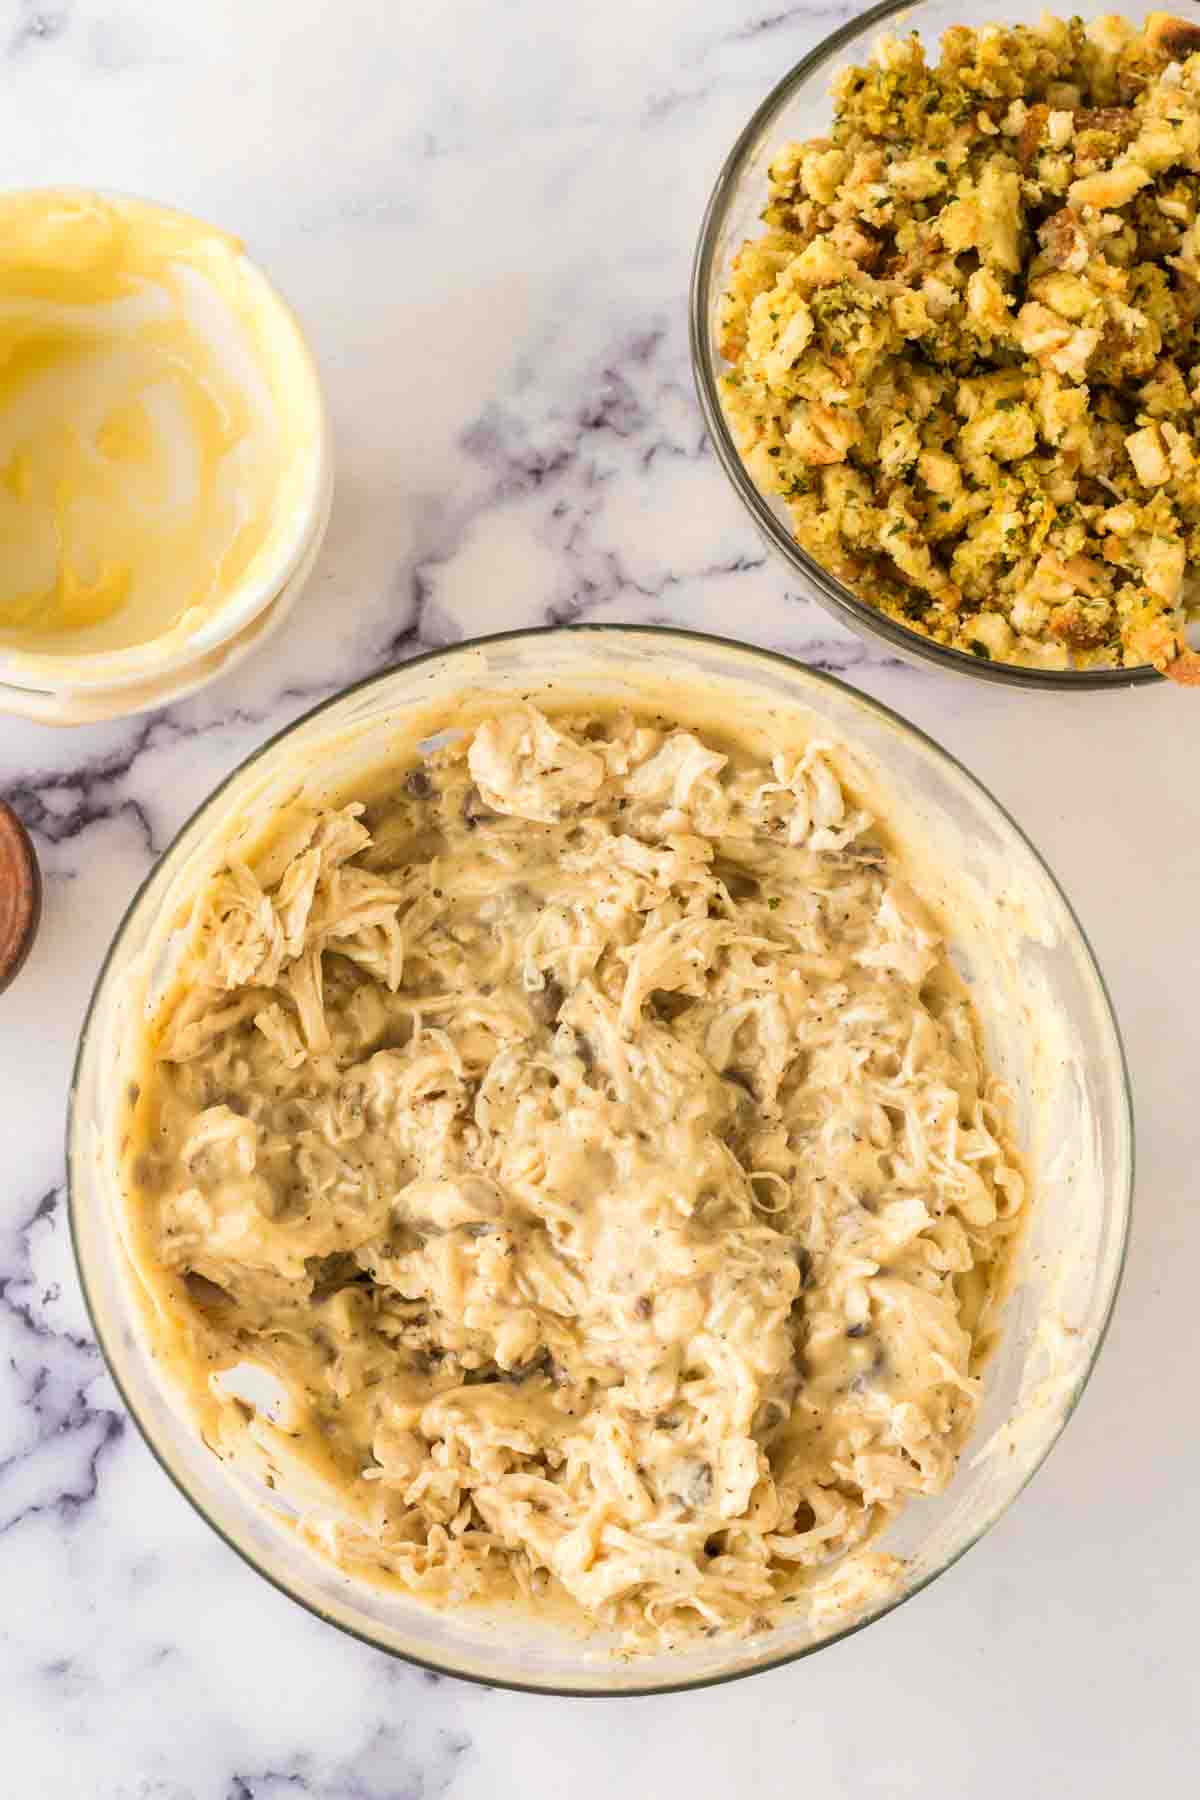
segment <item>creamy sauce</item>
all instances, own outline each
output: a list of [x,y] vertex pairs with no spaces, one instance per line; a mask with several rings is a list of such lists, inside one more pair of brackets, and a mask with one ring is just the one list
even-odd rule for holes
[[[971,1426],[1023,1197],[1002,1099],[981,1063],[975,1017],[884,830],[853,804],[827,745],[762,759],[735,743],[626,714],[548,718],[527,705],[505,709],[352,805],[292,822],[286,865],[258,873],[232,857],[193,908],[191,953],[151,1028],[134,1097],[126,1174],[139,1270],[155,1295],[157,1352],[187,1389],[208,1443],[232,1458],[254,1451],[264,1474],[300,1504],[313,1539],[345,1566],[444,1600],[549,1594],[636,1648],[714,1629],[750,1631],[875,1534],[910,1496],[942,1490]],[[858,1563],[850,1586],[895,1580],[894,1560],[874,1553]]]
[[0,646],[52,653],[120,650],[203,620],[236,587],[269,535],[285,451],[267,380],[255,357],[260,321],[243,279],[240,245],[195,219],[138,201],[47,190],[0,198]]

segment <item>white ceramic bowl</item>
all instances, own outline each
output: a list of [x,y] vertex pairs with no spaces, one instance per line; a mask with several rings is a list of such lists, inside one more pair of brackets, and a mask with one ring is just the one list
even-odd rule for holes
[[[81,1277],[98,1338],[127,1404],[159,1462],[200,1513],[261,1574],[316,1614],[396,1656],[489,1684],[574,1694],[658,1692],[734,1678],[805,1655],[917,1592],[974,1544],[1023,1488],[1056,1441],[1086,1382],[1104,1335],[1122,1267],[1132,1186],[1132,1114],[1120,1039],[1103,983],[1082,930],[1044,862],[997,802],[944,750],[878,703],[779,655],[693,634],[648,628],[586,626],[503,635],[437,652],[370,679],[317,709],[257,752],[216,791],[181,832],[132,903],[103,966],[84,1027],[69,1101],[70,1218]],[[478,1612],[440,1613],[341,1573],[309,1551],[288,1528],[286,1503],[218,1461],[199,1439],[148,1352],[122,1241],[118,1146],[145,981],[156,985],[171,967],[187,902],[222,857],[234,820],[250,843],[281,806],[342,792],[357,772],[388,762],[411,719],[423,734],[452,725],[463,693],[637,700],[639,673],[689,706],[760,723],[784,714],[845,745],[904,838],[934,840],[955,902],[955,947],[982,1019],[990,1062],[1014,1092],[1020,1142],[1032,1170],[1033,1205],[1000,1345],[987,1367],[979,1429],[946,1493],[912,1503],[880,1541],[907,1563],[900,1591],[868,1617],[830,1629],[792,1620],[749,1640],[705,1639],[684,1650],[622,1662],[544,1625],[491,1622]]]
[[[327,525],[332,498],[333,462],[330,432],[316,367],[295,315],[254,262],[230,240],[225,279],[235,284],[244,317],[239,321],[214,287],[205,292],[204,305],[214,341],[228,340],[228,360],[250,359],[278,417],[278,395],[286,395],[287,429],[263,541],[229,592],[186,633],[168,631],[119,648],[65,651],[21,645],[0,630],[0,711],[54,724],[78,724],[124,716],[180,699],[230,668],[263,642],[286,616],[312,568]],[[97,199],[119,211],[130,209],[222,238],[223,234],[170,208],[125,195],[68,189],[45,190],[46,200]],[[247,339],[244,318],[255,321],[253,343]]]

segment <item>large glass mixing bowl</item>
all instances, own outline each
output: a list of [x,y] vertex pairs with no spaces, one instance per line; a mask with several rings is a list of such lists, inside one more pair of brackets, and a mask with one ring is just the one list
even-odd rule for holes
[[[128,1407],[155,1455],[184,1495],[247,1563],[315,1614],[386,1651],[438,1670],[494,1684],[569,1695],[664,1692],[735,1678],[808,1654],[920,1590],[974,1544],[1020,1492],[1056,1441],[1086,1382],[1105,1333],[1121,1270],[1130,1208],[1133,1151],[1130,1100],[1119,1034],[1096,962],[1070,906],[1040,857],[1003,809],[953,757],[879,703],[783,657],[726,641],[653,628],[586,626],[497,636],[434,653],[370,679],[320,707],[259,750],[220,786],[183,829],[132,902],[101,971],[84,1026],[71,1093],[68,1131],[70,1216],[78,1264],[97,1336]],[[216,861],[231,819],[250,830],[303,792],[311,799],[388,760],[409,716],[453,726],[457,696],[484,691],[564,703],[574,695],[637,700],[639,678],[678,695],[681,709],[763,724],[783,716],[847,747],[866,788],[905,840],[924,840],[943,872],[941,899],[953,914],[956,954],[983,1021],[989,1058],[1015,1095],[1019,1134],[1033,1172],[1033,1205],[1001,1344],[986,1369],[984,1403],[976,1436],[946,1494],[912,1503],[881,1541],[907,1564],[900,1589],[871,1615],[820,1631],[794,1620],[749,1640],[705,1639],[686,1649],[623,1661],[537,1621],[496,1623],[475,1612],[441,1613],[341,1574],[305,1547],[288,1527],[286,1504],[216,1460],[184,1414],[148,1350],[123,1241],[118,1142],[149,957],[160,972],[178,947],[174,921]]]

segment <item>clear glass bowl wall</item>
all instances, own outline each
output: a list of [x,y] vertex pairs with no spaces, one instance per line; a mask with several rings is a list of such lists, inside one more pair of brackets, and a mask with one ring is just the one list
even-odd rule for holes
[[[831,79],[841,69],[867,61],[880,34],[920,31],[928,60],[935,63],[940,36],[950,25],[1036,24],[1045,9],[1065,17],[1071,9],[1022,0],[936,0],[888,0],[835,31],[785,75],[757,109],[724,161],[705,214],[692,272],[690,320],[693,373],[710,438],[722,467],[770,550],[782,559],[799,589],[861,635],[883,641],[892,652],[951,672],[1028,689],[1090,691],[1125,687],[1162,679],[1152,667],[1052,671],[984,660],[937,643],[872,608],[811,557],[795,540],[783,500],[760,492],[744,467],[722,410],[717,380],[725,366],[719,350],[718,311],[732,261],[746,239],[762,235],[761,212],[767,198],[767,167],[780,145],[825,134],[832,120]],[[1113,9],[1139,24],[1156,8],[1136,4]],[[1200,3],[1182,0],[1170,12],[1200,21]]]
[[[129,1052],[140,1021],[129,994],[166,920],[173,921],[214,862],[231,818],[252,830],[303,789],[311,799],[388,760],[407,712],[430,707],[452,724],[455,695],[482,687],[499,695],[636,697],[639,673],[729,718],[802,715],[819,735],[845,744],[905,831],[925,836],[960,875],[980,919],[1024,918],[1034,935],[1013,934],[1008,970],[962,937],[963,964],[985,1024],[990,1055],[1016,1095],[1024,1146],[1037,1167],[1037,1198],[1002,1344],[987,1370],[985,1404],[973,1450],[1007,1432],[1004,1453],[964,1462],[945,1496],[912,1505],[883,1541],[910,1563],[895,1605],[949,1567],[1009,1505],[1048,1452],[1073,1408],[1099,1349],[1119,1278],[1129,1214],[1132,1155],[1130,1104],[1119,1038],[1103,983],[1083,933],[1050,873],[1011,819],[953,758],[885,708],[837,682],[770,653],[679,632],[615,627],[584,627],[487,639],[435,654],[368,681],[318,709],[256,753],[216,791],[182,831],[132,903],[101,972],[81,1039],[69,1118],[70,1213],[77,1257],[96,1332],[131,1413],[163,1468],[202,1515],[251,1566],[314,1613],[386,1651],[464,1677],[548,1692],[608,1694],[669,1690],[733,1678],[804,1655],[828,1640],[791,1621],[750,1641],[703,1641],[684,1651],[625,1662],[542,1626],[497,1625],[472,1612],[438,1615],[405,1598],[346,1578],[307,1551],[288,1529],[277,1498],[233,1475],[207,1451],[182,1415],[145,1345],[122,1244],[117,1137]],[[1047,1357],[1050,1343],[1066,1344],[1065,1360]]]

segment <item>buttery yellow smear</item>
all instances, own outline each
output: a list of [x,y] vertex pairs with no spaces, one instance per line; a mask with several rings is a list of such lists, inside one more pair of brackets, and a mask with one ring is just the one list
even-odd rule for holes
[[255,403],[251,357],[221,335],[238,310],[239,245],[199,221],[143,203],[63,190],[0,196],[0,637],[10,645],[41,651],[116,650],[155,637],[194,612],[199,622],[237,583],[268,534],[280,455],[266,407]]

